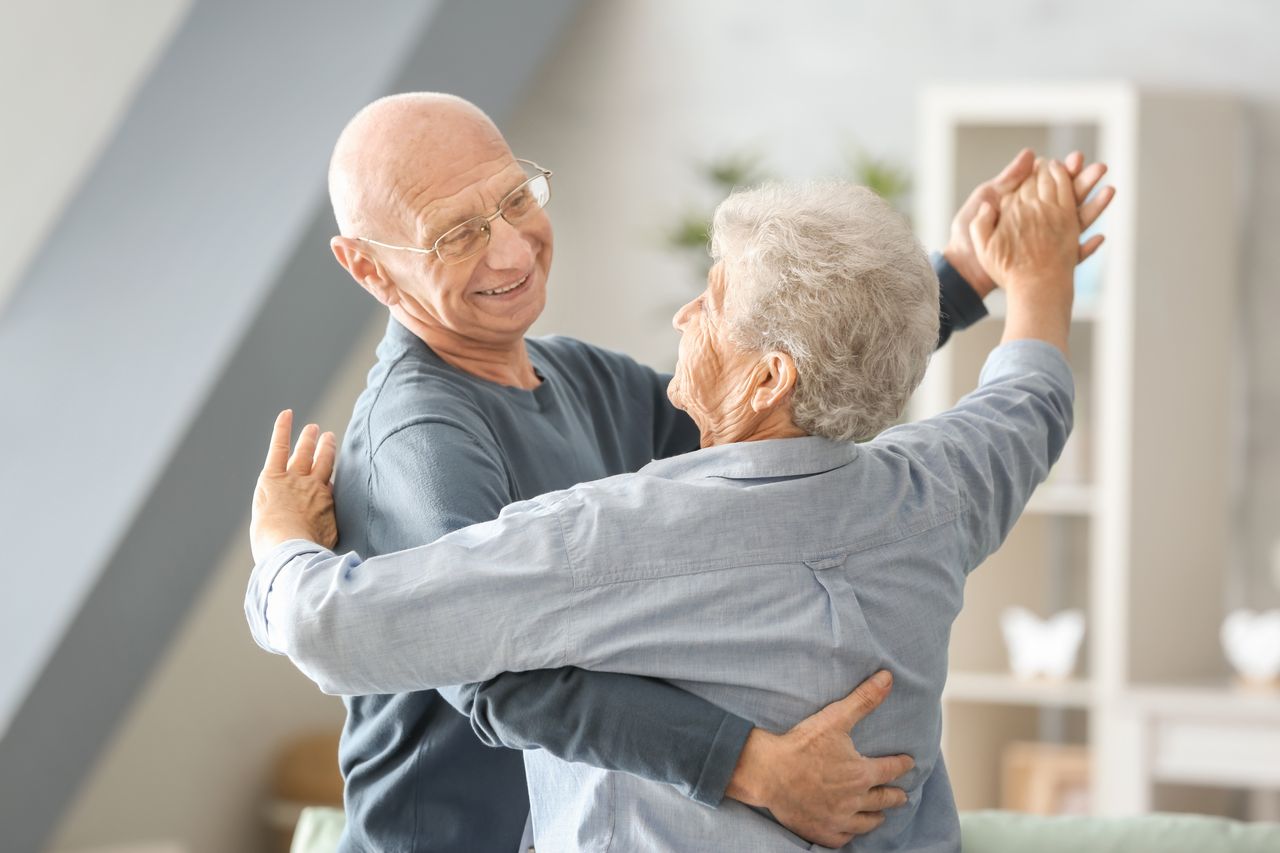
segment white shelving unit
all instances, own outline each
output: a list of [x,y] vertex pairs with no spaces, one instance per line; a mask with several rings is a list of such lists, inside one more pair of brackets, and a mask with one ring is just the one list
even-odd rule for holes
[[1043,708],[1088,708],[1092,700],[1092,684],[1086,679],[1072,679],[1061,681],[1027,681],[1008,674],[967,672],[951,673],[943,697],[947,702],[960,702]]
[[[998,754],[1003,744],[1028,737],[1086,743],[1092,750],[1094,812],[1122,814],[1148,810],[1162,762],[1158,733],[1180,704],[1168,699],[1188,682],[1211,682],[1219,719],[1228,720],[1236,707],[1216,634],[1223,616],[1224,566],[1229,550],[1230,388],[1236,259],[1239,107],[1214,96],[1145,91],[1123,82],[1079,85],[953,86],[927,89],[920,100],[920,175],[916,217],[925,245],[945,246],[952,215],[972,188],[998,171],[1023,145],[1057,158],[1076,148],[1107,163],[1118,195],[1100,224],[1108,239],[1086,281],[1092,298],[1077,300],[1071,347],[1079,400],[1072,458],[1041,487],[1003,548],[973,574],[953,634],[943,747],[961,808],[998,806]],[[1087,612],[1086,647],[1073,679],[1061,684],[1024,683],[1009,675],[998,614],[1013,603],[1047,614],[1070,606]],[[936,355],[911,410],[917,418],[943,411],[973,387],[984,358],[1001,336],[1003,307],[998,294],[989,299],[993,317],[957,335]]]
[[1027,513],[1052,516],[1091,516],[1096,509],[1097,493],[1092,485],[1081,483],[1073,483],[1059,484],[1050,482],[1042,485],[1033,496],[1026,509]]

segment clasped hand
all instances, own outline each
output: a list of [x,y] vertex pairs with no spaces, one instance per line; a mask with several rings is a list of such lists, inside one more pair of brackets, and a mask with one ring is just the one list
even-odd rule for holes
[[318,426],[310,423],[303,428],[294,451],[290,455],[290,441],[293,413],[286,409],[277,416],[263,469],[258,479],[253,499],[250,528],[251,547],[255,561],[261,562],[273,548],[290,539],[306,539],[331,549],[336,544],[337,534],[331,480],[336,454],[336,440],[332,432],[320,433]]

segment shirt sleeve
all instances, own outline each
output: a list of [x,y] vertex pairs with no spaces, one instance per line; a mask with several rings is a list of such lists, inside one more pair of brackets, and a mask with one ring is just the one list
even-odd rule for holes
[[960,400],[955,407],[935,417],[887,430],[876,442],[904,445],[922,457],[941,451],[953,475],[961,500],[965,538],[965,572],[970,571],[999,547],[1060,454],[1073,425],[1074,384],[1070,368],[1061,350],[1046,342],[1027,339],[1002,344],[991,352],[980,374],[978,388]]
[[940,286],[940,319],[938,349],[946,343],[953,332],[964,329],[986,316],[988,312],[982,299],[972,286],[946,259],[941,253],[934,253],[931,258]]
[[544,749],[557,757],[606,769],[623,771],[651,780],[669,784],[691,799],[715,807],[721,800],[753,724],[661,679],[565,667],[557,669],[503,674],[482,684],[450,689],[458,693],[449,701],[469,715],[478,737],[489,745],[525,749]]
[[353,551],[340,555],[296,539],[278,546],[252,572],[250,588],[264,595],[261,623],[255,626],[255,637],[266,649],[284,654],[325,692],[344,695],[393,694],[489,679],[501,672],[563,666],[568,642],[567,614],[572,605],[572,586],[557,518],[545,502],[529,501],[508,506],[497,519],[458,530],[425,546],[365,559]]
[[[470,719],[477,736],[490,745],[524,749],[541,748],[563,759],[626,772],[673,785],[685,795],[712,806],[720,802],[752,724],[694,695],[660,680],[562,667],[524,672],[502,672],[487,680],[439,688],[442,696]],[[494,448],[489,450],[458,425],[434,422],[401,429],[383,441],[374,457],[371,492],[379,496],[378,507],[369,507],[369,553],[386,553],[418,546],[472,523],[493,519],[510,500],[508,478]],[[283,551],[259,576],[272,577],[289,559]],[[310,560],[320,551],[303,548],[289,552]],[[265,607],[258,635],[269,644]],[[330,679],[347,676],[330,672]]]

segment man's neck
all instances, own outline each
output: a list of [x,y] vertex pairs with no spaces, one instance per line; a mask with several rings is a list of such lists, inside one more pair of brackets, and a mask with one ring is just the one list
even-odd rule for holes
[[412,333],[424,342],[446,363],[468,374],[501,385],[531,390],[539,386],[541,382],[530,360],[523,336],[508,343],[485,343],[467,339],[449,330],[428,326],[403,312],[393,310],[393,316]]

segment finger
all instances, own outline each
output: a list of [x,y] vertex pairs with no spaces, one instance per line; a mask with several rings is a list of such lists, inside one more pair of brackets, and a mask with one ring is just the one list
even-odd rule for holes
[[[854,832],[844,832],[808,831],[803,834],[805,840],[820,846],[821,848],[838,849],[844,848],[854,837]],[[846,822],[853,823],[852,818]]]
[[1036,176],[1036,193],[1039,200],[1048,203],[1055,203],[1056,189],[1051,167],[1052,161],[1046,161],[1038,165]]
[[1100,190],[1091,198],[1080,207],[1079,214],[1081,229],[1083,231],[1093,224],[1105,209],[1109,206],[1115,195],[1115,187],[1107,186]]
[[317,479],[327,483],[332,476],[336,455],[336,438],[332,432],[325,432],[320,436],[312,466],[312,473]]
[[288,472],[303,475],[309,474],[315,453],[319,430],[316,424],[308,424],[301,431],[298,442],[288,464]]
[[900,754],[889,756],[867,759],[870,763],[870,782],[872,787],[885,785],[896,780],[915,767],[914,762],[910,755]]
[[1033,171],[1022,184],[1018,187],[1017,197],[1027,201],[1034,201],[1037,197],[1037,188],[1039,176],[1038,171]]
[[278,414],[274,424],[266,458],[264,464],[264,472],[276,474],[284,472],[289,453],[292,419],[293,413],[291,409],[286,409]]
[[862,719],[876,709],[890,693],[892,688],[892,674],[882,670],[864,681],[846,697],[828,705],[815,716],[821,716],[824,723],[828,723],[844,731],[849,731]]
[[1056,202],[1061,207],[1069,210],[1077,204],[1072,180],[1063,164],[1054,161],[1049,164],[1049,172],[1054,185]]
[[1083,154],[1078,149],[1068,154],[1063,163],[1069,174],[1074,178],[1079,174],[1083,166],[1084,160]]
[[905,805],[908,799],[906,792],[899,788],[882,786],[870,789],[861,800],[861,807],[867,811],[881,811]]
[[1000,193],[1008,193],[1016,189],[1031,173],[1034,162],[1034,152],[1029,148],[1023,148],[1010,162],[992,182],[992,186]]
[[982,185],[975,189],[966,203],[974,206],[975,211],[980,208],[983,203],[989,204],[993,206],[997,206],[1001,203],[1002,195],[992,185]]
[[1075,187],[1075,195],[1078,203],[1083,202],[1101,179],[1107,172],[1107,166],[1103,163],[1092,163],[1077,175],[1074,175]]
[[884,823],[885,817],[883,813],[879,812],[866,812],[853,815],[847,828],[856,836],[865,834],[877,828]]
[[1092,255],[1101,246],[1105,239],[1105,235],[1099,234],[1093,235],[1084,243],[1080,247],[1078,263],[1082,262]]
[[995,228],[996,218],[995,208],[988,203],[984,202],[978,212],[970,222],[969,226],[970,238],[979,257],[985,256],[988,242]]

